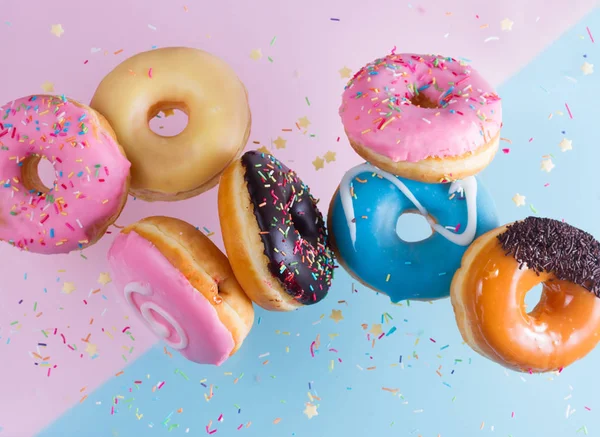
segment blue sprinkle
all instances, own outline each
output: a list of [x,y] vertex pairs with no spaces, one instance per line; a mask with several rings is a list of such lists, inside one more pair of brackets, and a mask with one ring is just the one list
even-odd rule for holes
[[51,228],[49,234],[50,234],[50,238],[54,238],[55,237],[55,233],[54,228]]

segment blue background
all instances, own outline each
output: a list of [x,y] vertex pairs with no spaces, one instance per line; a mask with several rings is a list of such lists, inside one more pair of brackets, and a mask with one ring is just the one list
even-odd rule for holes
[[[449,300],[427,303],[394,304],[359,285],[354,293],[351,278],[339,269],[330,296],[320,304],[291,314],[268,313],[258,309],[255,326],[240,352],[219,368],[191,364],[174,353],[171,359],[159,345],[126,369],[124,375],[112,379],[43,432],[41,436],[109,436],[208,435],[205,427],[212,419],[215,436],[260,436],[403,436],[442,437],[492,435],[507,437],[600,435],[600,406],[596,373],[600,356],[598,349],[560,374],[523,375],[506,370],[477,355],[461,341]],[[597,98],[600,94],[599,73],[583,76],[578,67],[586,60],[599,66],[597,44],[590,44],[584,25],[600,29],[600,11],[595,12],[554,44],[498,90],[503,99],[504,125],[502,136],[513,142],[500,144],[511,149],[509,154],[500,153],[481,177],[497,202],[501,223],[532,215],[531,202],[539,215],[563,219],[600,237],[598,171],[600,146]],[[382,313],[389,313],[394,319],[383,323],[383,333],[396,326],[395,332],[373,343],[366,337],[373,323],[382,323]],[[317,397],[318,415],[309,420],[303,413],[309,392]],[[556,168],[549,174],[540,170],[542,155],[553,154]],[[510,198],[517,192],[526,196],[528,205],[517,209]],[[557,145],[564,136],[572,140],[574,149],[563,154]],[[203,381],[214,386],[214,397],[206,402]],[[332,309],[342,310],[344,319],[337,323],[329,318]],[[320,346],[313,359],[310,353],[310,344],[320,335]],[[151,388],[161,381],[166,381],[159,391]],[[564,102],[571,108],[573,119],[568,116]],[[119,400],[111,416],[115,396]],[[564,76],[577,77],[577,84]],[[381,389],[399,389],[396,394]]]

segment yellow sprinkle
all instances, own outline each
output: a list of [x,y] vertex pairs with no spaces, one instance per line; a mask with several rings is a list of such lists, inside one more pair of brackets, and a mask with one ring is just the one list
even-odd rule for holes
[[391,274],[388,273],[386,278],[386,282],[388,282],[390,278]]
[[390,118],[385,122],[383,124],[380,129],[381,130],[382,130],[389,124],[393,121],[395,120],[395,116],[393,116]]
[[371,128],[367,129],[361,132],[361,134],[363,134],[367,133],[371,131]]

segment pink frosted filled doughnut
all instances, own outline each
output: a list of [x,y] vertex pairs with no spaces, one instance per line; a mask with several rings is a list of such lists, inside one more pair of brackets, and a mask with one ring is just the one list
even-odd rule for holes
[[[130,164],[116,140],[114,133],[104,118],[91,108],[64,97],[38,95],[21,98],[0,107],[0,239],[25,250],[44,254],[65,253],[91,245],[99,239],[116,219],[124,206],[128,192]],[[55,178],[52,187],[45,187],[38,174],[38,163],[45,158],[53,165]]]
[[219,365],[239,349],[251,328],[254,318],[254,311],[250,300],[237,282],[227,258],[208,238],[188,223],[170,217],[149,217],[127,227],[119,234],[109,252],[108,258],[114,281],[119,292],[133,311],[138,314],[152,331],[169,346],[181,353],[185,358],[198,363]]
[[401,54],[392,54],[368,64],[355,74],[345,88],[340,113],[343,124],[351,145],[363,158],[382,169],[403,177],[429,183],[439,182],[444,179],[459,179],[476,174],[489,164],[497,151],[502,119],[501,101],[492,87],[469,65],[451,58],[431,55]]

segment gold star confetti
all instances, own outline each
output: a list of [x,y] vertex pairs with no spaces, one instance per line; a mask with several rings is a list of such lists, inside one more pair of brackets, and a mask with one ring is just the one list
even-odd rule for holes
[[261,59],[263,55],[261,49],[253,49],[250,54],[250,58],[256,61]]
[[584,75],[589,75],[593,73],[594,71],[594,65],[586,61],[582,64],[581,69]]
[[566,152],[567,151],[572,150],[572,140],[569,140],[565,138],[563,138],[559,144],[559,146],[562,152]]
[[343,68],[338,71],[340,75],[341,78],[350,78],[352,73],[352,70],[346,66],[343,67]]
[[42,90],[45,92],[46,92],[50,93],[54,91],[54,85],[52,82],[46,81],[41,86]]
[[312,163],[316,170],[322,169],[324,166],[324,162],[323,158],[319,157],[317,157]]
[[518,193],[517,193],[513,196],[512,200],[515,204],[517,207],[524,206],[526,197]]
[[511,31],[513,26],[514,22],[508,18],[505,18],[500,22],[502,31]]
[[311,123],[306,116],[301,118],[298,121],[298,125],[303,128],[308,128],[308,127]]
[[166,119],[167,118],[174,115],[174,109],[164,109],[166,110],[162,110],[163,115]]
[[262,153],[269,154],[270,154],[269,150],[264,146],[261,146],[261,147],[257,149],[257,151]]
[[335,161],[336,157],[336,153],[332,151],[328,151],[324,156],[326,162],[329,163]]
[[97,345],[92,343],[89,343],[86,345],[85,352],[88,353],[90,357],[91,356],[95,355],[97,352]]
[[286,147],[286,144],[287,140],[286,140],[281,137],[279,135],[277,139],[273,141],[274,146],[275,144],[276,149],[282,149]]
[[103,272],[102,274],[101,272],[97,281],[99,283],[102,285],[105,285],[111,282],[112,280],[110,274],[107,272]]
[[551,158],[547,158],[547,159],[542,160],[541,165],[541,170],[548,172],[548,173],[552,171],[552,170],[555,166],[552,161]]
[[61,37],[61,36],[64,32],[64,30],[61,24],[55,24],[51,26],[51,33],[57,37]]
[[66,294],[70,294],[76,290],[74,283],[70,282],[64,282],[63,285],[62,292]]
[[313,404],[307,402],[306,405],[306,407],[303,412],[308,418],[309,419],[313,419],[311,418],[318,415],[317,406]]
[[373,324],[371,328],[370,333],[376,336],[378,336],[382,334],[383,333],[382,326],[381,324]]
[[345,318],[343,316],[341,310],[337,310],[333,309],[331,315],[330,314],[330,319],[334,320],[337,323]]

